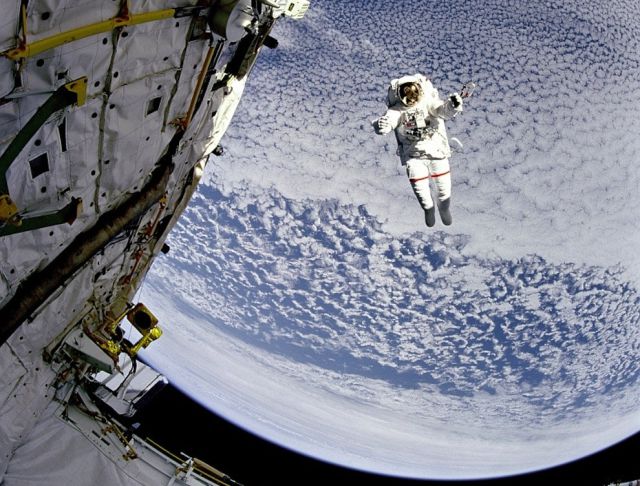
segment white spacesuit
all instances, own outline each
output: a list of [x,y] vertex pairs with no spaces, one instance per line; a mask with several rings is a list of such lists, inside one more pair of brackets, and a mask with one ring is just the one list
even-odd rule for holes
[[452,221],[449,209],[451,192],[451,182],[449,160],[451,153],[444,122],[462,111],[462,97],[458,94],[452,94],[445,102],[439,98],[438,92],[427,78],[420,74],[416,74],[392,80],[389,88],[387,101],[388,109],[386,113],[372,123],[376,133],[381,135],[395,130],[399,154],[402,163],[406,168],[411,185],[425,213],[425,221],[428,227],[435,225],[435,209],[430,190],[430,180],[434,181],[437,190],[439,214],[444,225],[450,225]]

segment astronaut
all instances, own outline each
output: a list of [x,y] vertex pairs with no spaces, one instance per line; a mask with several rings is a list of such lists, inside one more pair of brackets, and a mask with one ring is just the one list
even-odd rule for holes
[[450,211],[451,181],[449,159],[451,152],[444,122],[462,111],[462,97],[456,93],[451,95],[444,101],[439,98],[438,92],[427,78],[419,73],[392,80],[389,88],[387,101],[388,109],[384,115],[372,122],[375,132],[381,136],[394,130],[398,144],[398,154],[407,173],[410,183],[417,198],[425,213],[426,226],[432,227],[435,223],[435,208],[430,189],[430,183],[432,179],[437,190],[438,208],[442,224],[449,225],[453,222]]

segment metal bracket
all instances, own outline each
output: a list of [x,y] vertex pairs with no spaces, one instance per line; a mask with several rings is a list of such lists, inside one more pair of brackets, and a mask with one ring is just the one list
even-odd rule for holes
[[21,218],[17,212],[17,208],[13,205],[15,212],[6,220],[2,219],[3,208],[8,206],[4,206],[6,200],[11,201],[9,197],[5,195],[0,195],[0,223],[4,222],[4,225],[0,226],[0,237],[23,232],[30,231],[42,228],[65,223],[72,224],[82,212],[82,200],[79,198],[72,198],[71,202],[61,209],[54,212],[28,218]]
[[87,84],[88,82],[87,77],[82,77],[74,81],[68,83],[63,86],[66,90],[72,93],[76,93],[76,100],[74,104],[79,107],[84,105],[86,101],[87,95]]
[[10,197],[3,193],[0,197],[0,223],[18,225],[20,224],[19,215],[17,218],[18,211],[17,207]]

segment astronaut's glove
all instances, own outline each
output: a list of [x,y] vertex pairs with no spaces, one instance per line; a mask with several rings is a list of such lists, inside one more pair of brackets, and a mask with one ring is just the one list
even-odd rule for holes
[[383,116],[373,122],[374,128],[376,132],[376,133],[381,134],[391,131],[391,124],[387,116]]
[[461,111],[463,102],[462,98],[459,93],[454,93],[449,96],[449,99],[452,105],[456,110]]

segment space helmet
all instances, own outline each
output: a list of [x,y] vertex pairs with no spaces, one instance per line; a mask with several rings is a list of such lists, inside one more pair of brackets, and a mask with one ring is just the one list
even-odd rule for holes
[[421,84],[416,80],[412,80],[403,83],[399,83],[397,89],[397,96],[400,101],[406,106],[410,107],[415,105],[422,98],[423,94],[423,90]]

